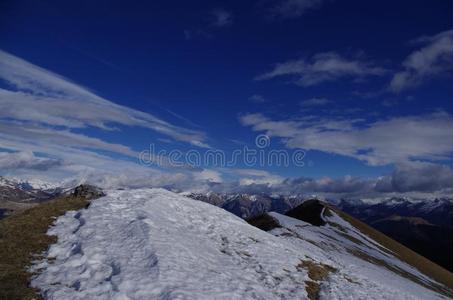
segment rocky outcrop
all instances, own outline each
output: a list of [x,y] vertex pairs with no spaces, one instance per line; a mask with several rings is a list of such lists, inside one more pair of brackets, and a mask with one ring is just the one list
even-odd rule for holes
[[88,200],[99,198],[106,195],[105,194],[100,188],[99,188],[92,185],[84,184],[78,186],[73,190],[72,194],[75,198],[76,197],[84,198]]

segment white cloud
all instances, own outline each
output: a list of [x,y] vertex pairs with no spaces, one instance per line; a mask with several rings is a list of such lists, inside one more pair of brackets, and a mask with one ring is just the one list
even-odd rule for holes
[[175,140],[186,142],[201,147],[207,146],[204,133],[176,126],[147,113],[116,104],[97,95],[87,89],[51,72],[41,68],[0,50],[0,78],[16,88],[10,90],[0,89],[0,118],[5,118],[39,123],[54,126],[63,126],[69,128],[83,128],[89,126],[97,127],[103,129],[114,129],[113,125],[134,126],[147,128],[160,134],[168,136]]
[[374,65],[373,63],[356,58],[346,58],[334,52],[318,53],[310,59],[303,59],[293,60],[277,64],[272,71],[263,74],[256,77],[255,80],[266,80],[283,76],[291,76],[294,84],[306,87],[316,85],[324,82],[335,81],[341,79],[362,79],[369,76],[381,76],[387,73],[385,69]]
[[252,169],[234,169],[233,172],[239,175],[244,176],[261,177],[265,177],[270,176],[270,173],[264,170]]
[[[69,179],[79,182],[85,181],[112,187],[114,183],[132,186],[179,186],[204,185],[206,180],[197,176],[200,171],[186,168],[166,170],[157,169],[157,165],[145,166],[138,164],[139,152],[121,143],[113,143],[89,135],[88,127],[95,127],[105,131],[119,131],[118,126],[140,127],[156,132],[174,140],[185,142],[196,146],[208,148],[203,132],[176,126],[150,114],[119,105],[99,96],[85,88],[49,71],[43,69],[5,52],[0,51],[0,79],[4,81],[6,87],[0,89],[0,170],[2,175],[33,177],[54,181]],[[167,157],[149,157],[164,167],[170,167]]]
[[279,194],[286,195],[304,195],[308,197],[317,197],[340,200],[342,198],[373,199],[377,200],[392,197],[407,197],[426,201],[441,197],[451,197],[453,193],[453,169],[449,166],[423,162],[407,162],[398,164],[392,173],[375,178],[361,178],[348,175],[335,178],[326,176],[318,178],[307,177],[285,178],[270,173],[266,171],[251,169],[235,169],[221,170],[226,174],[235,174],[239,176],[236,181],[210,182],[204,185],[192,185],[190,190],[201,191],[211,191],[223,193]]
[[[1,175],[9,176],[26,179],[37,179],[54,183],[58,186],[72,187],[82,183],[89,183],[104,188],[128,188],[161,187],[179,190],[208,190],[209,184],[221,182],[221,175],[215,171],[183,169],[162,170],[146,167],[130,161],[114,159],[109,157],[82,150],[76,150],[62,147],[61,149],[46,149],[51,153],[56,152],[60,157],[63,150],[67,150],[68,154],[58,159],[38,157],[32,152],[18,152],[12,153],[0,152],[0,161]],[[41,148],[33,147],[34,151]]]
[[260,114],[252,114],[241,116],[240,120],[243,125],[252,127],[254,131],[262,132],[271,137],[280,137],[288,148],[299,148],[307,150],[315,150],[352,157],[366,162],[371,165],[381,165],[418,160],[446,160],[452,158],[453,150],[453,117],[445,113],[437,113],[428,115],[408,117],[398,117],[366,124],[361,120],[321,119],[301,121],[297,120],[272,120]]
[[81,134],[74,133],[67,130],[60,130],[49,128],[44,128],[39,126],[29,125],[21,123],[0,123],[0,145],[6,141],[15,141],[23,145],[41,145],[43,149],[55,147],[53,146],[77,149],[87,149],[109,151],[125,155],[134,158],[138,157],[138,152],[134,151],[128,147],[121,144],[108,143],[100,139],[91,137]]
[[229,171],[234,174],[239,176],[239,185],[243,186],[252,185],[264,185],[271,186],[276,184],[280,184],[284,179],[282,176],[276,175],[264,170],[252,169],[233,169]]
[[256,94],[255,94],[250,97],[249,98],[250,101],[256,103],[263,103],[267,102],[267,98],[266,100],[262,95]]
[[332,194],[336,195],[341,194],[361,194],[373,192],[375,181],[373,180],[366,180],[350,176],[343,176],[345,177],[335,178],[328,177],[314,178],[303,177],[297,178],[287,178],[278,189],[287,189],[294,193],[317,193]]
[[54,167],[62,166],[62,161],[58,159],[55,159],[43,157],[39,157],[35,156],[33,152],[25,151],[20,152],[15,152],[11,153],[5,152],[0,152],[0,169],[5,170],[12,170],[23,169],[30,170],[28,169],[45,171],[50,169]]
[[408,88],[416,86],[436,76],[453,71],[453,30],[449,30],[430,37],[425,37],[419,38],[416,42],[424,44],[424,46],[410,54],[403,62],[403,70],[395,74],[390,84],[390,89],[395,92],[400,92]]
[[269,180],[273,175],[261,170],[245,169],[230,170],[230,172],[247,175],[235,182],[226,182],[210,187],[216,191],[221,192],[250,193],[275,193],[289,195],[299,194],[309,196],[315,195],[319,197],[332,199],[351,198],[382,199],[392,197],[407,197],[426,201],[440,197],[451,197],[453,193],[453,169],[449,166],[423,162],[406,162],[398,164],[392,173],[375,178],[361,178],[347,175],[342,177],[334,178],[328,176],[317,178],[306,177],[292,178],[283,178],[276,176],[274,180]]
[[[110,173],[114,174],[125,173],[142,173],[155,174],[159,172],[155,169],[142,166],[136,163],[138,154],[130,148],[120,144],[113,144],[94,138],[79,134],[72,133],[66,130],[61,130],[37,127],[31,125],[17,124],[0,124],[0,149],[8,149],[20,153],[42,153],[53,160],[57,161],[60,163],[49,165],[49,169],[30,168],[38,172],[25,171],[29,175],[32,173],[39,177],[58,179],[74,177],[85,177],[85,173]],[[17,164],[15,169],[12,164],[9,169],[1,169],[2,173],[15,174],[23,174],[24,163]],[[123,157],[122,159],[112,157],[103,153],[115,153]],[[33,160],[33,157],[28,156],[28,160]]]
[[423,199],[424,201],[438,197],[450,197],[453,193],[453,171],[450,166],[421,162],[411,162],[409,163],[398,164],[392,173],[378,178],[365,179],[356,177],[348,176],[337,178],[326,177],[320,178],[293,178],[287,179],[280,184],[273,187],[273,191],[282,192],[309,194],[317,194],[332,198],[383,198],[399,196]]
[[240,178],[238,183],[242,186],[257,185],[265,185],[268,187],[270,187],[274,185],[279,184],[283,181],[283,178],[279,176],[272,177],[268,176],[264,177],[252,177]]
[[338,178],[323,177],[318,179],[308,178],[302,178],[288,179],[284,181],[280,189],[289,189],[293,192],[301,192],[306,193],[314,192],[327,193],[332,195],[347,194],[350,196],[362,197],[367,196],[379,197],[386,196],[400,196],[404,194],[408,194],[413,196],[417,194],[426,200],[426,197],[447,196],[451,196],[453,187],[453,172],[452,168],[448,166],[424,162],[407,162],[405,163],[397,164],[395,170],[390,174],[381,177],[370,179],[365,179],[349,176]]
[[195,178],[204,182],[215,183],[219,183],[223,182],[222,176],[220,172],[213,170],[212,170],[205,169],[198,173],[194,173]]
[[424,162],[412,162],[408,163],[404,163],[397,165],[395,169],[390,176],[385,177],[379,180],[376,186],[376,190],[383,192],[410,192],[414,191],[423,192],[430,192],[441,191],[449,189],[453,189],[453,170],[449,166]]
[[271,13],[272,17],[291,18],[295,18],[299,17],[305,13],[309,10],[315,9],[320,7],[325,0],[279,0],[277,4],[274,5],[271,9]]
[[284,179],[282,176],[276,175],[264,170],[252,169],[228,169],[223,171],[230,174],[233,174],[235,178],[240,186],[257,185],[262,185],[271,186],[276,184],[280,184]]

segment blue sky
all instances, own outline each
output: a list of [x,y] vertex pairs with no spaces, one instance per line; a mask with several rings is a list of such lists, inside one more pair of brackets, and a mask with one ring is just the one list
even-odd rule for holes
[[[268,135],[272,144],[268,150],[305,151],[304,166],[247,166],[240,161],[232,167],[205,165],[194,171],[197,179],[213,181],[254,179],[246,182],[274,183],[287,178],[305,177],[311,180],[355,178],[364,181],[394,175],[403,170],[436,167],[450,177],[453,145],[452,71],[453,67],[453,4],[447,1],[389,1],[259,0],[222,2],[204,1],[138,1],[131,4],[125,1],[2,1],[0,24],[2,110],[0,136],[4,175],[51,174],[56,177],[92,172],[114,163],[122,170],[135,168],[138,153],[153,144],[159,150],[199,151],[220,150],[230,155],[235,149],[255,146],[255,137],[260,134]],[[163,172],[173,179],[181,171],[166,167],[153,168],[149,172]],[[430,180],[424,185],[451,188]]]

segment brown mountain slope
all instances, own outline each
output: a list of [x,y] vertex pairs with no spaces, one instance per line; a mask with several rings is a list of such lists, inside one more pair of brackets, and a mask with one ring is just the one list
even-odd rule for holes
[[334,207],[330,206],[328,207],[333,210],[345,220],[361,231],[361,232],[379,243],[386,248],[393,252],[393,254],[403,261],[413,266],[426,275],[443,284],[453,290],[453,273],[452,273],[413,251],[382,233],[364,223]]

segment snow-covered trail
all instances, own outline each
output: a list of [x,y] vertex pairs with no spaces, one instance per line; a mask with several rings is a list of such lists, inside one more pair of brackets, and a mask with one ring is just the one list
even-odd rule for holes
[[[58,235],[58,243],[50,248],[48,256],[57,258],[31,283],[44,291],[47,299],[248,299],[300,299],[306,297],[304,281],[307,277],[306,272],[295,269],[300,260],[294,252],[284,247],[277,238],[250,226],[241,219],[219,208],[183,197],[161,189],[152,190],[110,191],[106,197],[94,201],[89,209],[78,212],[70,212],[57,220],[56,225],[48,233]],[[38,267],[47,267],[45,262]]]
[[[249,225],[243,220],[220,208],[161,189],[107,190],[107,196],[93,201],[89,208],[78,212],[70,212],[59,218],[48,233],[58,236],[58,242],[51,246],[47,254],[48,259],[36,263],[33,268],[42,270],[32,281],[32,286],[40,288],[46,299],[260,299],[307,299],[306,282],[311,280],[306,270],[298,265],[307,260],[332,266],[336,270],[319,283],[321,299],[443,299],[441,296],[385,269],[352,256],[342,249],[351,243],[326,227],[320,228],[301,221],[276,214],[271,214],[284,226],[269,233]],[[286,228],[302,235],[302,239],[292,237]]]

